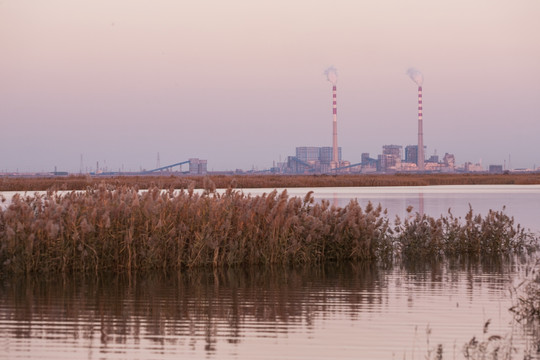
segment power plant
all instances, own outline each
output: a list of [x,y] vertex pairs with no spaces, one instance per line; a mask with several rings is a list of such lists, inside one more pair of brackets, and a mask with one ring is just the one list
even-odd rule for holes
[[[423,134],[423,74],[417,69],[409,68],[406,73],[417,86],[418,96],[417,118],[418,122],[417,145],[406,145],[404,153],[402,145],[383,145],[381,154],[372,159],[368,153],[361,153],[361,162],[352,164],[342,158],[342,148],[338,146],[337,117],[337,80],[338,76],[336,68],[332,66],[325,70],[326,80],[332,84],[332,146],[297,146],[295,156],[288,156],[286,162],[274,163],[272,168],[260,171],[254,169],[246,173],[259,173],[318,174],[361,173],[431,172],[443,173],[460,172],[479,172],[484,171],[481,163],[477,164],[467,162],[462,166],[456,166],[454,154],[445,153],[440,161],[435,149],[433,155],[426,157]],[[189,174],[207,174],[206,160],[189,159]],[[154,173],[188,162],[183,162],[165,167],[147,171]],[[493,165],[490,171],[495,172],[500,171],[499,167]],[[244,173],[242,169],[237,169],[234,173]]]
[[[450,153],[446,153],[440,161],[436,149],[431,156],[426,157],[423,136],[423,74],[415,68],[408,68],[407,73],[411,80],[417,85],[418,97],[417,117],[418,121],[417,145],[408,145],[404,147],[400,145],[383,145],[381,154],[373,158],[366,152],[361,154],[361,162],[352,164],[342,159],[342,148],[338,146],[337,117],[337,69],[332,66],[324,71],[326,78],[332,85],[332,146],[297,146],[295,156],[288,156],[286,162],[274,163],[272,168],[260,171],[254,169],[245,173],[262,173],[266,172],[292,174],[323,174],[356,173],[435,172],[484,172],[481,162],[474,164],[468,161],[462,166],[456,166],[455,157]],[[95,175],[147,175],[151,174],[162,175],[166,174],[187,175],[205,175],[209,173],[229,174],[233,171],[207,171],[207,160],[193,158],[162,167],[160,161],[160,153],[157,154],[156,169],[146,170],[141,167],[140,171],[124,171],[123,167],[117,171],[110,171],[106,168],[101,168],[97,162],[95,172],[90,172],[86,167],[86,174]],[[490,165],[489,171],[493,173],[500,173],[506,169],[506,165]],[[83,158],[81,153],[79,174],[83,174]],[[67,172],[58,172],[55,167],[54,175],[67,175]],[[189,164],[188,171],[182,171],[183,164]],[[234,173],[244,173],[242,169],[236,169]],[[536,172],[540,170],[534,166]]]
[[446,153],[443,160],[439,162],[439,157],[435,154],[426,161],[423,134],[423,106],[422,94],[423,76],[421,72],[413,68],[408,69],[407,73],[418,87],[418,134],[417,145],[409,145],[405,147],[405,158],[403,158],[403,147],[399,145],[384,145],[382,153],[375,158],[370,158],[368,153],[363,153],[361,163],[352,164],[348,161],[343,161],[341,155],[341,149],[338,145],[337,132],[337,71],[333,66],[324,71],[327,79],[332,85],[332,123],[333,127],[332,138],[332,147],[310,147],[306,146],[296,147],[296,156],[289,156],[287,162],[273,168],[272,172],[297,173],[328,173],[359,172],[363,173],[378,172],[390,173],[395,172],[451,172],[455,171],[455,160],[452,154]]

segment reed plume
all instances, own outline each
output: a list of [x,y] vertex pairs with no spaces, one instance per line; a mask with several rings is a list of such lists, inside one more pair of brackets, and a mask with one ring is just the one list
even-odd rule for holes
[[175,271],[202,266],[289,264],[315,264],[331,262],[388,260],[396,257],[439,257],[461,255],[501,255],[528,251],[536,245],[536,238],[514,224],[514,220],[503,212],[491,211],[484,217],[473,214],[472,208],[463,220],[450,215],[438,219],[418,214],[402,221],[397,218],[393,223],[381,207],[368,204],[364,209],[354,199],[345,207],[331,207],[328,201],[315,202],[311,192],[303,198],[291,197],[285,192],[274,191],[258,196],[251,196],[231,188],[221,194],[215,191],[216,183],[207,179],[204,192],[196,193],[192,185],[186,190],[163,190],[155,185],[144,192],[133,186],[103,183],[85,190],[65,193],[50,190],[45,194],[15,195],[7,207],[0,209],[0,272],[5,273],[82,273],[101,272],[130,273],[154,270]]

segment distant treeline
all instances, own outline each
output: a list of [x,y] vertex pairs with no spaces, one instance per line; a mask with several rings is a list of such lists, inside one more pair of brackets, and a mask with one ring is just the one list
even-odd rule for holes
[[141,189],[146,189],[156,186],[162,188],[186,189],[191,186],[197,188],[204,188],[205,180],[210,180],[218,188],[281,188],[304,187],[358,187],[381,186],[415,186],[438,185],[477,185],[500,184],[540,184],[540,173],[531,173],[527,174],[405,174],[383,175],[349,175],[345,174],[333,175],[219,175],[197,176],[119,176],[111,177],[83,175],[40,177],[0,177],[0,191],[41,191],[50,189],[61,190],[82,190],[103,183],[119,186],[135,186]]
[[16,194],[7,206],[0,208],[0,273],[128,273],[158,270],[167,272],[202,266],[314,264],[350,261],[370,262],[399,260],[436,259],[460,256],[486,257],[511,255],[531,251],[537,246],[537,238],[515,225],[513,219],[502,212],[491,211],[483,217],[470,211],[463,219],[449,215],[438,218],[413,213],[404,219],[389,220],[382,208],[368,204],[364,209],[354,199],[345,207],[332,207],[328,201],[315,202],[310,192],[303,198],[289,197],[287,193],[274,191],[260,196],[251,196],[230,188],[225,193],[217,193],[211,180],[205,179],[205,191],[196,194],[192,189],[176,191],[172,188],[166,191],[157,187],[141,192],[136,187],[103,184],[80,191],[62,193],[53,191],[29,196]]

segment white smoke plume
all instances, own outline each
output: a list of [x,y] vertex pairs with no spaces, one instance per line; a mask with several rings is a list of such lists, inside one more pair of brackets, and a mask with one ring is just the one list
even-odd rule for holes
[[419,86],[422,86],[424,78],[423,79],[423,74],[418,70],[414,68],[409,68],[407,71],[407,73],[412,80]]
[[334,85],[336,85],[337,81],[337,70],[334,66],[330,66],[330,67],[326,69],[324,73],[327,77],[327,80],[333,84]]

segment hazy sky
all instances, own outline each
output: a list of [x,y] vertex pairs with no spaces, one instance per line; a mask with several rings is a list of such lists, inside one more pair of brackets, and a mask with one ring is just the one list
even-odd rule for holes
[[332,64],[338,71],[338,133],[344,159],[359,163],[363,151],[375,157],[384,144],[417,144],[417,88],[405,73],[409,67],[415,67],[424,73],[424,144],[428,147],[425,155],[455,153],[457,163],[482,160],[483,165],[502,164],[511,155],[512,167],[540,167],[540,0],[413,0],[298,0],[204,0],[190,1],[170,0],[1,0],[0,5],[0,171],[51,171],[55,168],[78,173],[82,153],[85,167],[95,168],[96,161],[112,170],[154,169],[159,151],[162,166],[196,157],[208,159],[208,170],[265,168],[295,152],[295,146],[332,146],[332,110],[331,85],[322,73]]

